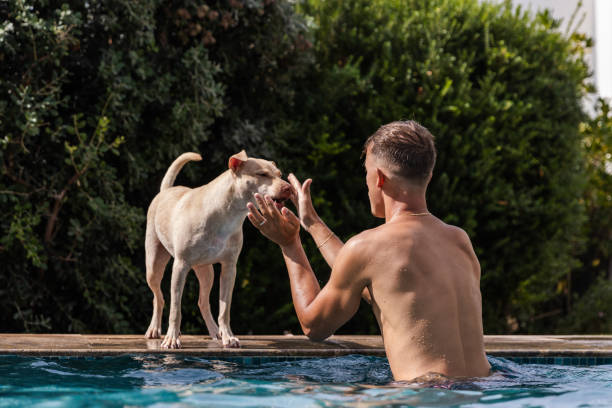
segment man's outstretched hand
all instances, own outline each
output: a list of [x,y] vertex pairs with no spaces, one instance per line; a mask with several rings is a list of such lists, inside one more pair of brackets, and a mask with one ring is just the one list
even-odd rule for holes
[[299,237],[300,221],[292,211],[284,207],[279,211],[272,199],[268,196],[264,197],[259,194],[255,194],[255,200],[257,203],[257,207],[251,202],[247,203],[248,212],[247,216],[250,222],[265,236],[282,247],[287,246],[299,241]]
[[292,172],[288,177],[288,180],[294,188],[294,192],[291,197],[292,202],[296,207],[298,212],[300,223],[307,232],[312,225],[321,221],[313,206],[311,197],[310,188],[313,179],[306,179],[302,185]]

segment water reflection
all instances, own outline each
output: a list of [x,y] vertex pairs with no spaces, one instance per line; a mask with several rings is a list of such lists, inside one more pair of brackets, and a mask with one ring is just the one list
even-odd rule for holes
[[395,406],[467,406],[471,407],[510,406],[612,406],[612,366],[563,366],[528,364],[520,365],[504,359],[489,358],[494,371],[489,377],[458,381],[449,379],[433,382],[394,383],[386,359],[363,356],[354,356],[247,364],[175,354],[106,357],[98,358],[0,356],[0,406],[29,406],[38,404],[60,406],[145,406],[178,404],[182,406],[262,406],[285,407],[289,406],[362,407]]

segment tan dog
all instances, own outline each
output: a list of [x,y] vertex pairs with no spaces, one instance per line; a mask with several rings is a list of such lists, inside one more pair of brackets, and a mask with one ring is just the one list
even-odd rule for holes
[[[160,286],[165,267],[170,257],[174,257],[171,281],[171,301],[168,330],[162,344],[162,348],[180,348],[181,298],[187,274],[193,267],[200,284],[198,305],[210,335],[214,339],[221,339],[224,347],[239,347],[239,342],[230,329],[230,307],[236,272],[236,263],[243,244],[242,224],[248,212],[246,203],[252,201],[255,193],[271,196],[280,209],[293,192],[290,184],[280,178],[281,173],[274,163],[267,160],[248,158],[244,150],[229,159],[229,169],[206,185],[193,189],[181,186],[172,187],[177,174],[188,161],[201,160],[201,155],[194,153],[185,153],[173,162],[162,181],[160,190],[148,209],[145,245],[147,282],[154,294],[152,319],[145,338],[159,338],[161,334],[161,323],[164,301]],[[209,300],[209,294],[214,280],[213,263],[221,263],[218,327],[211,314]]]

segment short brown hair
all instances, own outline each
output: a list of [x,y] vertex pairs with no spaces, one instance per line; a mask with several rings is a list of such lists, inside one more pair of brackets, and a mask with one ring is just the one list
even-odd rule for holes
[[433,135],[424,127],[418,123],[411,121],[396,121],[382,126],[366,140],[364,147],[364,153],[371,147],[370,153],[383,160],[397,169],[398,175],[417,182],[424,183],[433,169],[436,159],[436,152]]

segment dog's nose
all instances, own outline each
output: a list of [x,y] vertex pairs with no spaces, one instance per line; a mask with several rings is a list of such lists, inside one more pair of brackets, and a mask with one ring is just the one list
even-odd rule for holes
[[282,186],[280,191],[282,195],[291,195],[293,192],[293,187],[288,183],[284,183]]

